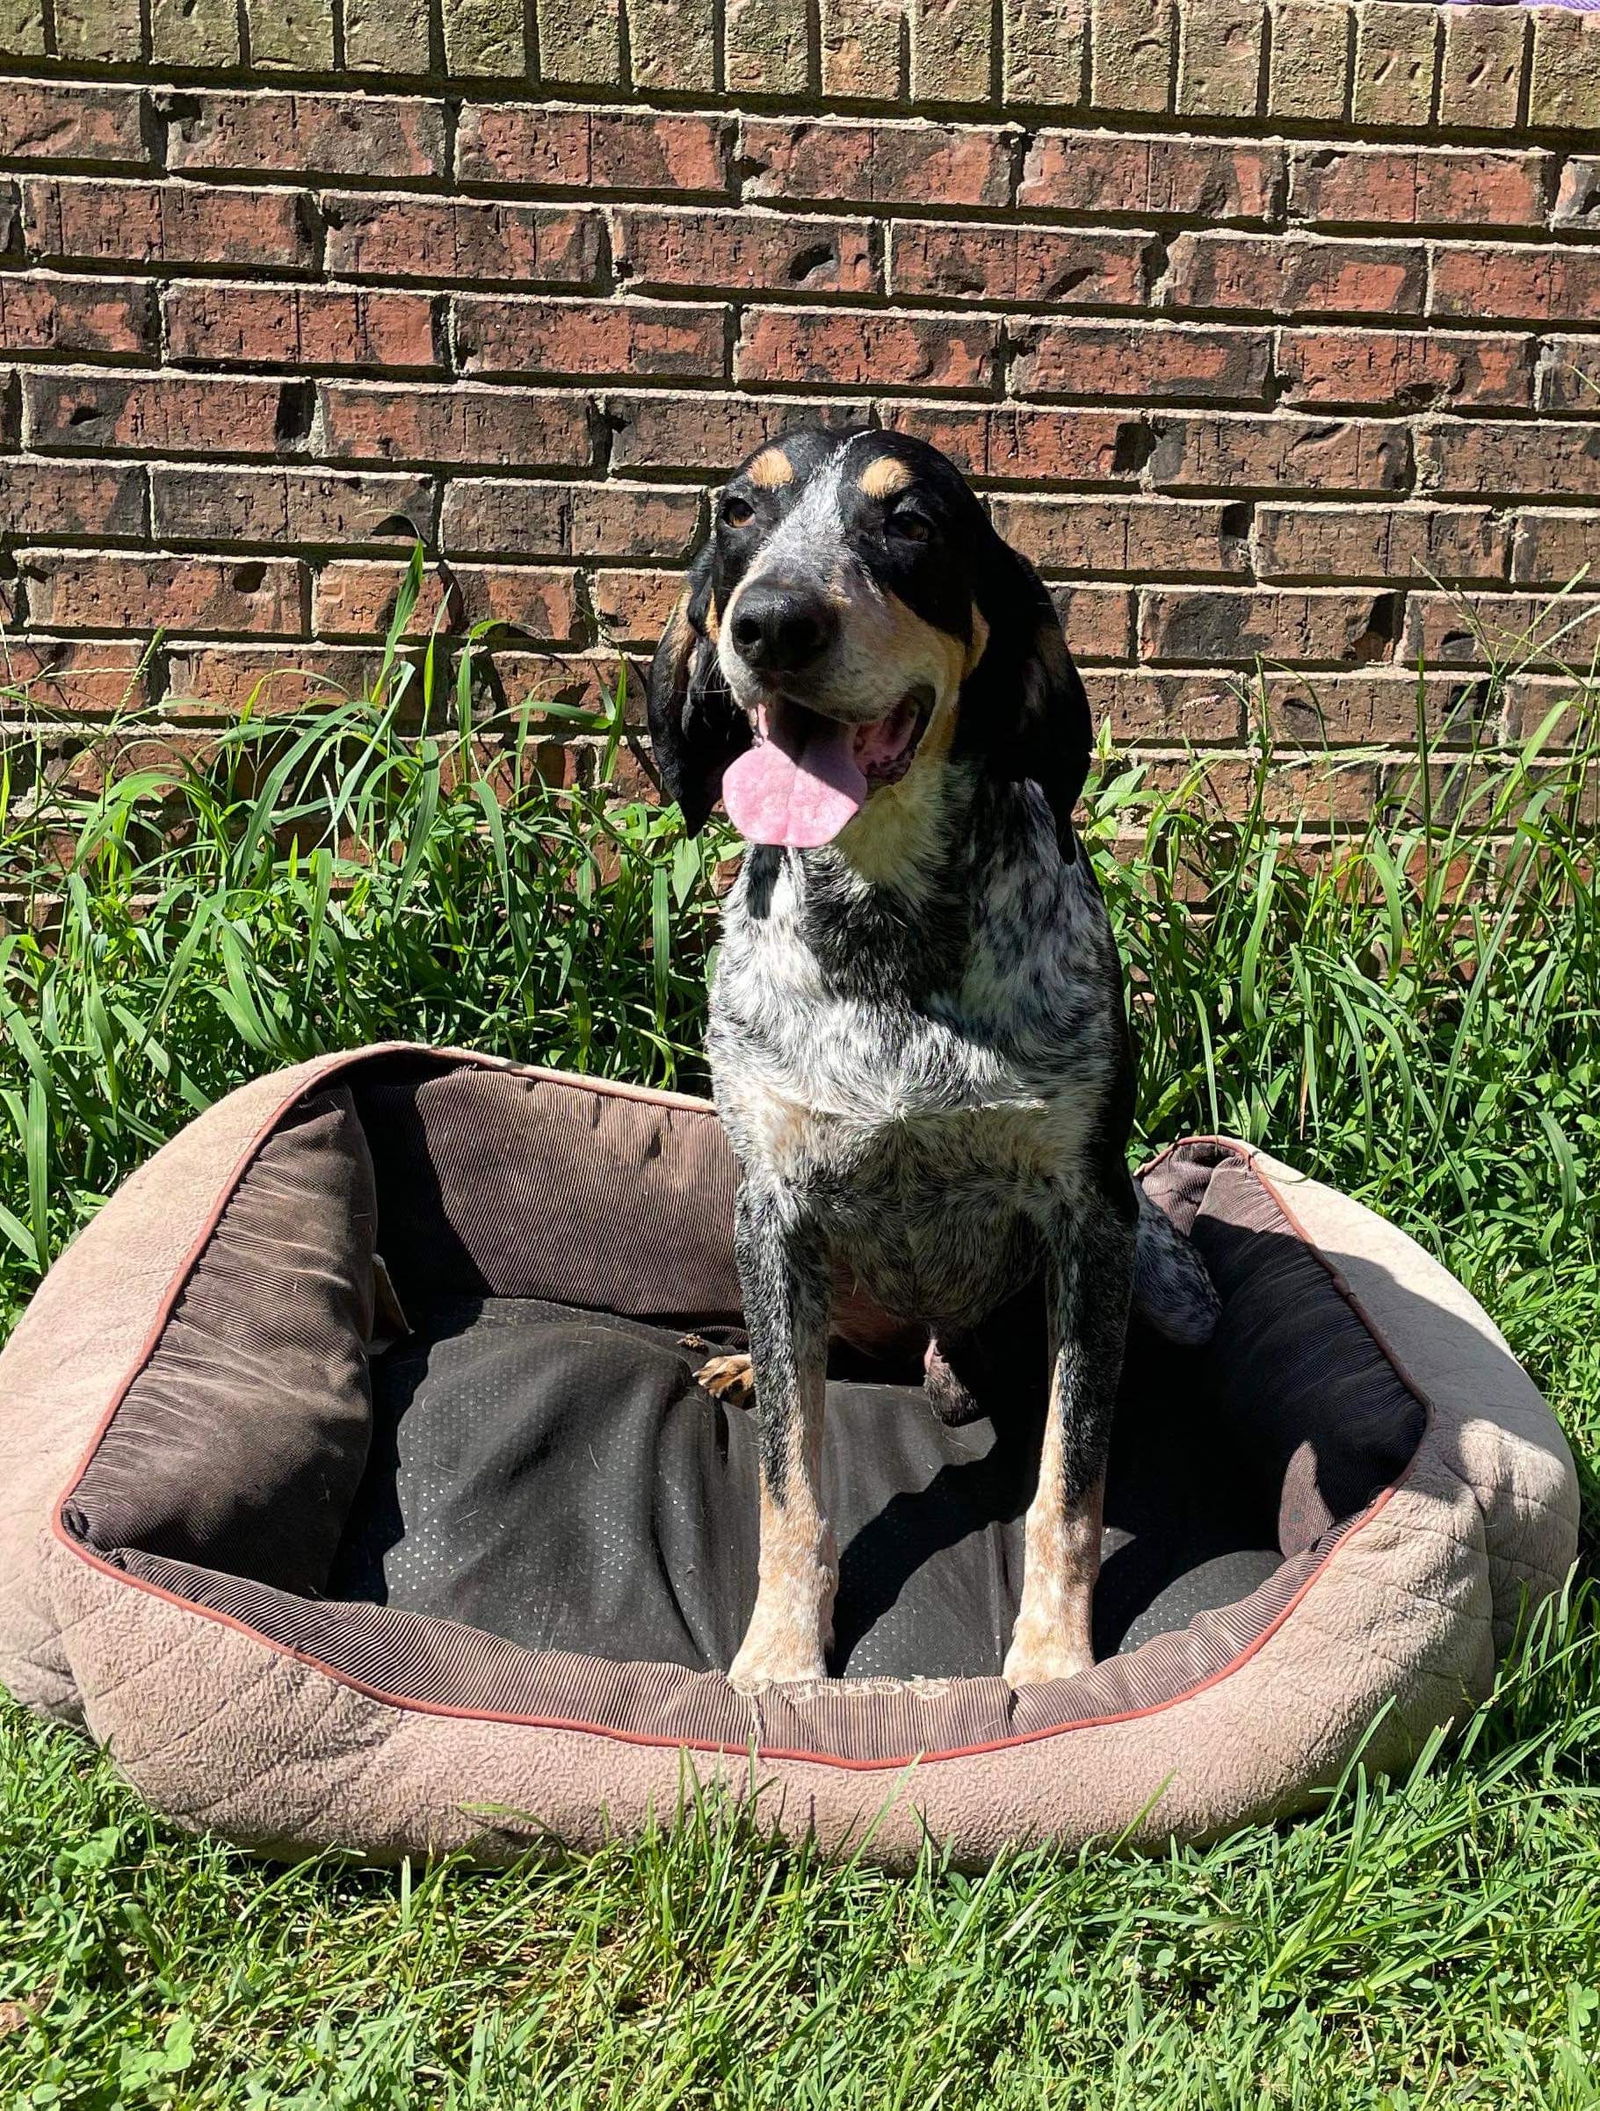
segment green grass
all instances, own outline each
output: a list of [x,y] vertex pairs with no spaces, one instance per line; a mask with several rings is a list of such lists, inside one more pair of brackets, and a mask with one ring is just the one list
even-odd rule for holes
[[[929,1856],[910,1880],[823,1866],[716,1804],[637,1844],[487,1879],[458,1868],[273,1870],[156,1822],[81,1743],[0,1707],[0,2105],[115,2106],[915,2106],[1576,2106],[1600,2103],[1600,1626],[1584,1585],[1531,1632],[1494,1701],[1401,1781],[1352,1776],[1313,1818],[1162,1858],[1032,1853],[971,1881]],[[527,767],[540,726],[470,724],[469,691],[392,663],[372,696],[281,719],[262,711],[224,734],[203,766],[154,766],[98,795],[48,785],[49,729],[12,749],[0,787],[0,887],[13,909],[0,949],[0,1314],[14,1314],[55,1252],[126,1172],[196,1109],[258,1069],[383,1036],[438,1039],[694,1089],[718,844],[686,846],[669,817],[604,793],[624,732],[611,714],[585,724],[599,789],[552,791]],[[1391,787],[1366,830],[1323,855],[1267,825],[1268,759],[1250,812],[1223,821],[1192,779],[1169,793],[1107,757],[1089,831],[1138,990],[1143,1138],[1207,1127],[1240,1132],[1360,1195],[1430,1244],[1491,1308],[1589,1458],[1599,1437],[1600,933],[1591,847],[1596,685],[1574,678],[1575,711],[1513,752],[1442,753]]]

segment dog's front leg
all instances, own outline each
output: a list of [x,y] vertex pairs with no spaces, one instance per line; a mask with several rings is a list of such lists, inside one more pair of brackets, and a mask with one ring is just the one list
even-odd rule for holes
[[1075,1675],[1093,1666],[1092,1604],[1100,1563],[1106,1459],[1124,1351],[1132,1284],[1135,1210],[1131,1189],[1127,1197],[1106,1196],[1052,1227],[1049,1244],[1053,1344],[1051,1382],[1036,1492],[1026,1515],[1024,1591],[1002,1675],[1013,1688]]
[[749,1336],[759,1438],[760,1506],[758,1592],[750,1624],[729,1673],[732,1684],[746,1693],[765,1683],[825,1678],[837,1568],[834,1540],[822,1508],[819,1482],[829,1318],[830,1271],[822,1230],[790,1189],[745,1181],[736,1203],[736,1254]]

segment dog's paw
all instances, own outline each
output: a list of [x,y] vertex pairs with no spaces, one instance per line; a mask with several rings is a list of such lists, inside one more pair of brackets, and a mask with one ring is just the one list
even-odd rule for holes
[[1014,1636],[1001,1672],[1005,1683],[1013,1689],[1074,1677],[1094,1667],[1093,1651],[1083,1644],[1073,1644],[1062,1638]]
[[803,1638],[784,1639],[776,1637],[759,1639],[747,1636],[728,1672],[729,1683],[746,1697],[770,1685],[785,1685],[826,1681],[828,1676],[823,1649],[809,1646]]
[[754,1399],[754,1385],[751,1358],[745,1354],[732,1354],[714,1357],[695,1371],[696,1381],[715,1397],[731,1406],[748,1407]]

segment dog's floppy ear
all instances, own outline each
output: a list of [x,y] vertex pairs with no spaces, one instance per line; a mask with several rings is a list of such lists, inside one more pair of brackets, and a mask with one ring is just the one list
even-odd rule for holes
[[1052,598],[1032,565],[996,535],[982,595],[989,639],[972,680],[984,688],[983,715],[993,727],[995,765],[1009,778],[1037,783],[1050,806],[1064,858],[1077,854],[1071,816],[1089,771],[1092,745],[1091,715],[1082,681],[1068,649]]
[[735,705],[722,679],[707,628],[711,607],[709,548],[693,567],[685,593],[674,610],[652,661],[647,686],[647,717],[655,760],[665,787],[679,806],[690,835],[702,830],[716,802],[724,770],[751,744],[751,731],[744,713]]

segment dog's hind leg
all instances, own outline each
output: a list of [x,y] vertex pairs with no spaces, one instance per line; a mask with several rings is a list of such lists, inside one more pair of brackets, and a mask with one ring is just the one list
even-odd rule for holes
[[749,1625],[728,1677],[746,1693],[764,1684],[825,1678],[837,1573],[836,1546],[821,1505],[820,1476],[831,1275],[823,1235],[787,1190],[741,1184],[736,1206],[735,1243],[753,1366],[760,1477],[758,1592]]
[[1025,1567],[1022,1597],[1002,1675],[1013,1688],[1075,1675],[1093,1666],[1092,1605],[1100,1564],[1106,1463],[1130,1306],[1134,1256],[1134,1211],[1132,1195],[1095,1197],[1056,1228],[1050,1242],[1053,1344],[1051,1383],[1036,1490],[1025,1520]]

